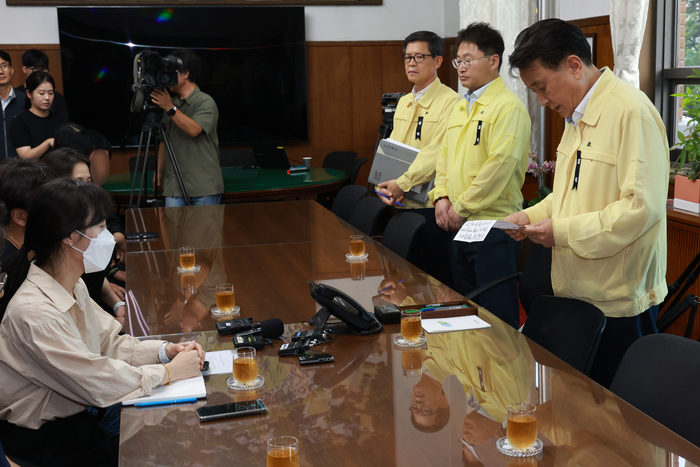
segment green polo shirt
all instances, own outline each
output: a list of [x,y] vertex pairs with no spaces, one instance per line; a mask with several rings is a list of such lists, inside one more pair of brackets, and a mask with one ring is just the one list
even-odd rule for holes
[[[224,187],[220,164],[217,129],[218,115],[218,109],[212,97],[205,93],[197,86],[184,100],[177,96],[172,96],[172,101],[178,110],[198,123],[204,130],[194,138],[189,136],[179,128],[165,112],[162,119],[163,124],[169,135],[188,193],[190,197],[213,195],[223,193]],[[163,183],[165,196],[174,197],[182,196],[170,159],[166,153]]]

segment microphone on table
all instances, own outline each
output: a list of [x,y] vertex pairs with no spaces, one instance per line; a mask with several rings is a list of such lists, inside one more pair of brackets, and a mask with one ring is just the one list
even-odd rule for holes
[[273,343],[269,340],[279,338],[284,332],[284,325],[281,319],[273,318],[258,323],[254,323],[252,329],[235,335],[233,341],[235,347],[249,346],[260,349]]

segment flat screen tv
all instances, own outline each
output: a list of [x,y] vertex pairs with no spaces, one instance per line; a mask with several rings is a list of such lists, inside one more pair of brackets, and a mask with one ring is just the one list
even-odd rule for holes
[[133,78],[133,62],[136,54],[148,48],[164,57],[177,48],[190,48],[202,59],[202,71],[198,86],[215,99],[219,110],[218,135],[221,144],[306,141],[308,137],[307,116],[305,25],[303,7],[166,7],[58,8],[58,17],[64,90],[71,120],[102,133],[115,146],[137,146],[143,114],[136,117],[130,112]]

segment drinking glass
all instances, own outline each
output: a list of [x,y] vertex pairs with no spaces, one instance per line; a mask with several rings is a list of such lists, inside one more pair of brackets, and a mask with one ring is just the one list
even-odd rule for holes
[[365,244],[363,235],[352,235],[350,245],[350,254],[355,257],[363,256],[365,252]]
[[267,458],[267,467],[299,467],[298,439],[288,436],[279,436],[268,439]]
[[256,349],[252,347],[240,347],[233,350],[233,376],[237,383],[245,384],[249,384],[256,380],[258,376],[258,369],[256,355]]
[[420,310],[401,310],[401,334],[404,340],[412,342],[416,341],[420,338],[422,333],[421,314]]
[[180,266],[184,269],[189,270],[194,269],[195,263],[195,256],[194,247],[188,246],[184,246],[180,248]]
[[235,303],[234,286],[230,283],[224,283],[216,286],[216,303],[217,307],[220,311],[227,312],[233,310]]
[[515,451],[524,451],[535,445],[537,438],[537,429],[536,406],[532,404],[519,403],[510,405],[508,411],[506,436],[509,443]]

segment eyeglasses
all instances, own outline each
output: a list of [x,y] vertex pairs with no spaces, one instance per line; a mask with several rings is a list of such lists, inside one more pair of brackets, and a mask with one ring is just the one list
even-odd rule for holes
[[1,273],[0,276],[0,292],[2,292],[4,288],[8,276],[7,273]]
[[410,64],[411,60],[414,60],[416,64],[419,64],[425,61],[425,57],[436,57],[439,55],[427,54],[417,54],[415,55],[402,55],[402,60],[403,60],[405,64]]
[[431,410],[430,408],[426,407],[425,406],[419,409],[415,404],[411,403],[409,406],[409,411],[415,414],[420,412],[422,415],[426,416],[430,416],[435,414],[438,412],[435,410]]
[[49,71],[49,68],[35,67],[28,67],[26,68],[32,72],[38,72],[42,71],[46,73],[50,72]]
[[0,68],[2,71],[6,71],[11,68],[11,65],[7,63],[2,63],[1,65],[0,63]]
[[490,55],[484,55],[484,56],[474,59],[469,59],[463,60],[456,58],[452,60],[452,64],[454,68],[459,70],[459,68],[463,65],[468,69],[469,69],[472,62],[485,58],[492,56]]

